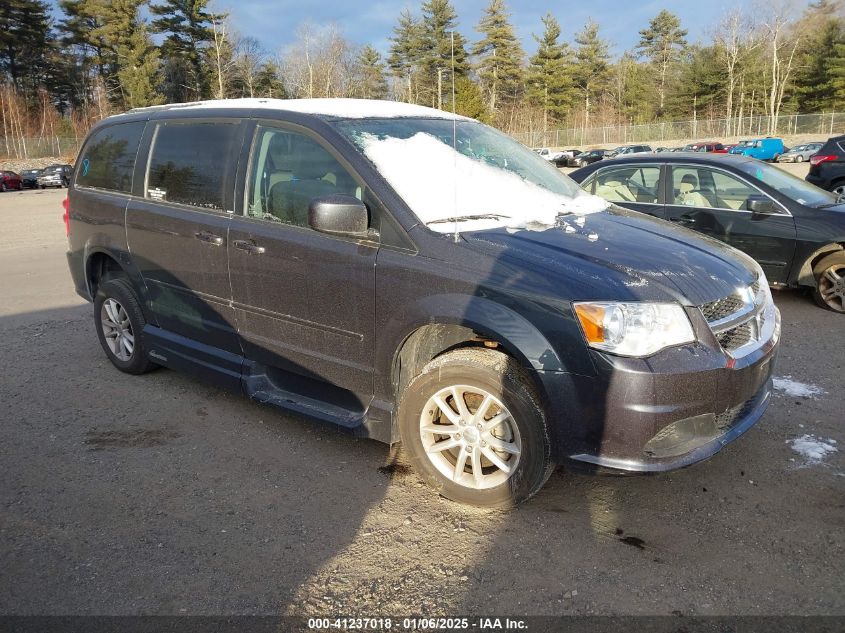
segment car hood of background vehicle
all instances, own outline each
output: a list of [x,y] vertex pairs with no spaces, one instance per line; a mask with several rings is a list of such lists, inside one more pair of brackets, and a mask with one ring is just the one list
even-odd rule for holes
[[561,216],[559,225],[542,230],[517,230],[497,229],[462,234],[467,243],[496,257],[501,262],[500,275],[503,280],[526,267],[533,269],[545,279],[552,279],[571,299],[677,301],[683,304],[698,305],[722,298],[755,281],[757,265],[749,257],[725,244],[649,216],[613,206],[608,211],[582,216]]

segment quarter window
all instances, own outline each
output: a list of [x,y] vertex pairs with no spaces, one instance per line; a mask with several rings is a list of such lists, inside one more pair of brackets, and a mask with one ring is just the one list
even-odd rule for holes
[[247,213],[250,217],[300,226],[308,226],[308,206],[314,198],[335,194],[345,194],[363,200],[362,189],[337,160],[323,147],[313,139],[303,134],[279,129],[259,126],[254,145],[247,206]]
[[224,210],[229,167],[237,157],[239,124],[233,121],[206,123],[167,123],[159,125],[155,136],[149,164],[146,197],[153,199],[195,206],[213,210]]
[[614,202],[626,202],[649,203],[653,204],[658,202],[658,186],[660,171],[658,166],[628,166],[601,170],[594,179],[586,188],[606,200]]
[[127,193],[131,192],[137,151],[146,123],[142,121],[109,126],[96,132],[86,145],[85,151],[79,162],[76,180],[77,185]]

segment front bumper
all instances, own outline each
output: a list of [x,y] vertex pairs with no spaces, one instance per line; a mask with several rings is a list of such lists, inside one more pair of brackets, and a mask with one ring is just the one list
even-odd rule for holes
[[64,183],[63,179],[59,178],[53,178],[45,179],[39,178],[37,182],[39,186],[44,187],[63,187]]
[[[570,459],[596,467],[635,472],[660,472],[685,467],[709,457],[744,433],[761,418],[771,399],[772,377],[779,341],[779,314],[775,335],[742,358],[732,359],[714,345],[699,342],[666,350],[646,359],[614,357],[594,350],[590,352],[597,371],[597,376],[566,375],[565,397],[559,399],[551,414],[557,461]],[[545,380],[547,392],[552,382],[547,374]]]

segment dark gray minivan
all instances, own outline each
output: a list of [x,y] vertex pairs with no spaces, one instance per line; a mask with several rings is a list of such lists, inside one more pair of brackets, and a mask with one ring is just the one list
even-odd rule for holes
[[446,498],[494,507],[524,500],[540,489],[556,464],[572,459],[589,467],[648,473],[683,467],[710,456],[755,424],[768,406],[781,322],[764,274],[752,259],[724,244],[591,196],[529,149],[482,123],[420,106],[364,100],[268,100],[252,99],[152,107],[105,119],[90,132],[77,162],[66,205],[70,269],[78,294],[94,302],[94,322],[104,351],[117,369],[138,375],[160,365],[187,371],[264,403],[333,423],[357,435],[402,444],[421,476]]

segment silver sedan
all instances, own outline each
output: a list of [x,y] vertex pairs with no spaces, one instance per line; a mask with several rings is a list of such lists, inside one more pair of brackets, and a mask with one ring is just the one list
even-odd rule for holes
[[779,162],[803,162],[809,160],[809,158],[817,153],[822,147],[823,143],[819,142],[813,142],[815,143],[810,143],[799,145],[780,155],[777,160]]

